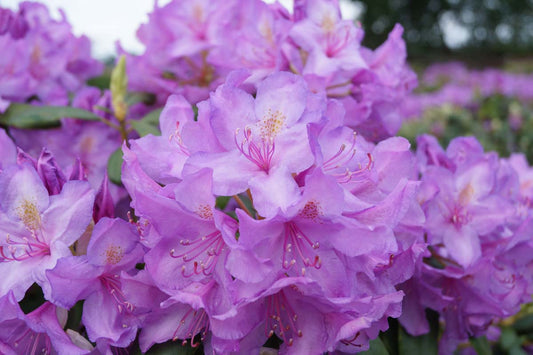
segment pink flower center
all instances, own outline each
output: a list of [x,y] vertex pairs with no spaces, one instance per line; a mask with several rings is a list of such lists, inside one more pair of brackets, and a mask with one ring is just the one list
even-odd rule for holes
[[240,144],[237,142],[237,138],[238,130],[236,133],[235,138],[235,142],[240,152],[249,160],[256,165],[262,170],[268,173],[270,168],[275,149],[275,144],[274,140],[265,140],[263,139],[258,143],[254,141],[251,130],[250,128],[245,128],[243,135],[244,137]]
[[449,221],[453,224],[458,228],[462,227],[463,226],[471,221],[471,217],[467,210],[463,206],[455,205],[452,210],[450,214]]
[[275,138],[285,127],[285,123],[286,117],[282,112],[278,111],[273,112],[269,109],[263,119],[257,123],[256,128],[259,137],[255,137],[252,133],[252,128],[246,127],[243,132],[243,138],[240,144],[237,140],[237,136],[240,130],[237,130],[235,134],[235,143],[238,149],[247,159],[255,164],[262,170],[268,173],[271,166],[275,150]]

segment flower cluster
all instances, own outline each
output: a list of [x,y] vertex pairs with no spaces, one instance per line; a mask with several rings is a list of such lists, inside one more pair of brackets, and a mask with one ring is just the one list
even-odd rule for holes
[[462,107],[474,106],[479,99],[499,95],[516,98],[521,101],[533,101],[533,94],[531,87],[533,80],[533,75],[525,74],[511,73],[496,69],[470,70],[464,64],[456,62],[432,64],[425,71],[421,81],[424,86],[433,87],[438,87],[438,90],[410,95],[403,107],[403,112],[406,117],[418,117],[426,110],[433,107],[438,107],[446,104]]
[[99,75],[104,65],[90,57],[90,40],[84,36],[78,38],[72,34],[71,28],[64,15],[60,21],[55,20],[50,16],[47,8],[42,4],[31,2],[22,2],[16,12],[6,8],[0,7],[0,50],[3,54],[0,63],[0,113],[8,107],[10,102],[33,102],[45,104],[66,105],[69,101],[68,95],[84,86],[87,79]]
[[[90,42],[86,36],[76,37],[72,34],[71,27],[63,13],[60,21],[53,19],[44,5],[32,2],[22,2],[17,12],[0,7],[0,51],[4,54],[0,63],[0,113],[8,108],[10,103],[29,103],[33,105],[49,105],[70,106],[94,112],[109,120],[112,116],[100,110],[110,109],[111,105],[109,92],[102,94],[99,89],[86,86],[87,79],[100,75],[104,65],[90,56]],[[110,129],[101,123],[71,120],[63,120],[61,128],[45,130],[11,129],[10,133],[20,147],[33,156],[38,156],[41,152],[42,147],[46,147],[55,157],[59,166],[69,174],[73,159],[78,159],[94,187],[99,186],[104,178],[107,160],[101,157],[108,157],[120,144],[120,136],[116,130]]]
[[406,64],[406,47],[401,37],[403,30],[398,24],[382,46],[373,51],[360,45],[364,35],[363,30],[351,21],[342,19],[337,2],[320,0],[297,1],[292,15],[278,4],[268,5],[259,0],[253,0],[243,3],[239,1],[174,1],[162,7],[155,6],[148,23],[140,27],[137,37],[147,46],[142,56],[129,56],[128,74],[130,78],[130,88],[135,91],[148,91],[156,94],[161,104],[172,94],[181,94],[192,103],[205,99],[211,91],[223,82],[231,70],[246,68],[251,72],[245,82],[247,91],[255,92],[258,82],[269,74],[279,71],[289,71],[303,76],[313,90],[326,92],[328,97],[339,99],[347,113],[345,123],[369,140],[376,141],[392,136],[399,130],[402,120],[398,107],[416,85],[416,77]]
[[[161,116],[161,137],[148,136],[131,142],[131,150],[125,149],[123,180],[132,198],[132,204],[144,227],[143,242],[150,249],[145,256],[146,270],[156,287],[173,301],[165,301],[165,316],[175,320],[164,328],[153,320],[140,333],[141,348],[145,350],[156,342],[193,337],[199,333],[218,352],[240,351],[244,353],[260,348],[267,338],[276,335],[283,341],[282,348],[291,353],[320,352],[337,349],[359,351],[368,347],[368,340],[387,327],[386,316],[398,317],[402,295],[394,286],[410,277],[423,248],[417,241],[422,228],[423,214],[415,199],[417,184],[413,175],[414,159],[404,138],[392,138],[373,146],[343,124],[342,107],[338,102],[326,100],[324,93],[313,93],[302,78],[290,73],[274,73],[259,83],[255,98],[244,90],[248,73],[236,72],[206,100],[200,103],[196,121],[190,104],[182,97],[171,95]],[[217,210],[217,199],[229,197],[233,200]],[[159,331],[157,335],[150,329],[156,326]]]
[[[102,182],[106,174],[107,164],[107,158],[121,145],[121,139],[118,131],[100,122],[93,122],[71,119],[63,119],[60,127],[43,130],[35,129],[11,129],[10,133],[19,147],[33,156],[38,156],[45,146],[54,156],[59,165],[68,175],[73,167],[71,162],[78,160],[93,187],[98,187]],[[102,94],[98,88],[92,87],[86,87],[79,90],[72,98],[71,106],[93,112],[107,122],[112,122],[116,121],[113,115],[102,110],[112,110],[110,91],[106,91]]]
[[419,264],[415,276],[402,287],[406,294],[401,322],[411,334],[421,334],[429,331],[423,310],[427,307],[438,311],[445,323],[445,330],[440,343],[441,352],[446,354],[454,351],[459,343],[465,341],[470,336],[483,336],[495,320],[505,318],[517,312],[521,304],[530,301],[532,290],[532,269],[533,265],[531,236],[532,224],[532,210],[529,204],[528,177],[529,169],[522,156],[514,156],[510,161],[501,159],[494,153],[486,153],[474,138],[457,138],[450,143],[446,151],[441,148],[434,137],[422,136],[418,140],[417,156],[422,177],[422,183],[418,199],[426,215],[425,236],[431,256],[423,263]]

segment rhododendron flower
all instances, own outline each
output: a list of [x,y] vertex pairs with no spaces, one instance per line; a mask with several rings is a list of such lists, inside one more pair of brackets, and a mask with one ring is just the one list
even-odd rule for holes
[[402,37],[403,29],[398,24],[391,32],[387,41],[374,52],[360,45],[364,35],[362,28],[350,21],[341,19],[338,1],[322,0],[296,1],[292,16],[277,3],[268,5],[258,0],[250,0],[244,4],[234,1],[208,4],[202,1],[174,1],[162,7],[156,7],[150,16],[150,21],[139,28],[138,37],[147,46],[143,55],[129,57],[130,87],[134,90],[151,92],[157,95],[160,105],[172,94],[182,94],[189,102],[196,103],[207,98],[209,91],[213,90],[229,76],[232,70],[247,69],[250,73],[241,87],[251,93],[255,93],[261,80],[276,72],[291,72],[303,76],[311,87],[341,101],[347,112],[346,123],[370,140],[377,141],[395,134],[399,129],[403,118],[400,113],[406,97],[416,85],[416,77],[406,64],[406,48]]
[[[183,169],[188,173],[202,167],[213,168],[214,193],[218,195],[231,195],[245,191],[249,185],[252,193],[257,195],[258,212],[265,216],[272,214],[263,207],[273,203],[285,209],[294,202],[297,195],[297,187],[291,175],[302,171],[312,165],[313,161],[307,130],[307,123],[321,119],[321,106],[314,103],[318,101],[307,88],[304,81],[296,75],[287,73],[277,73],[270,76],[259,84],[256,99],[234,85],[240,83],[236,74],[217,90],[210,100],[211,115],[210,124],[220,144],[225,151],[219,152],[199,152],[191,156]],[[229,102],[238,102],[239,106],[228,107]]]
[[362,57],[360,49],[363,32],[361,28],[354,25],[352,21],[342,19],[338,5],[335,1],[308,0],[302,8],[306,15],[298,20],[292,28],[289,35],[303,53],[301,60],[301,69],[296,62],[291,62],[300,74],[314,74],[321,77],[334,78],[341,76],[349,76],[355,74],[357,70],[368,67]]
[[[10,34],[0,34],[0,50],[3,54],[0,63],[0,99],[15,102],[25,102],[30,99],[47,104],[66,105],[69,99],[68,94],[82,88],[87,79],[98,75],[102,71],[103,65],[90,57],[90,43],[88,38],[84,36],[78,38],[73,35],[63,12],[61,20],[54,20],[50,15],[45,5],[34,2],[21,2],[18,13],[7,16],[12,19],[7,21]],[[5,17],[7,9],[1,9]]]
[[113,346],[124,347],[130,344],[135,338],[139,321],[134,313],[133,305],[126,298],[121,286],[121,273],[131,271],[141,259],[143,254],[143,248],[138,242],[138,237],[134,227],[127,222],[119,219],[102,218],[95,226],[87,250],[87,255],[65,257],[60,259],[55,267],[46,273],[50,286],[44,289],[48,299],[60,306],[70,308],[80,299],[85,299],[82,320],[92,341],[103,339]]
[[419,263],[415,276],[401,287],[407,293],[401,322],[410,333],[416,335],[429,331],[423,308],[428,307],[438,311],[445,324],[444,332],[438,347],[442,353],[452,353],[459,343],[471,336],[483,336],[494,320],[507,317],[518,311],[520,303],[530,300],[531,284],[530,267],[532,260],[530,239],[531,219],[521,211],[519,180],[517,174],[507,162],[498,158],[494,153],[485,153],[475,138],[455,138],[444,152],[433,137],[421,136],[418,140],[418,154],[422,176],[422,184],[418,199],[427,217],[425,228],[433,264]]
[[[147,314],[142,336],[144,346],[174,338],[201,336],[208,348],[218,352],[253,351],[260,348],[269,334],[277,334],[284,342],[282,351],[292,353],[311,347],[331,351],[342,345],[360,350],[366,348],[369,340],[387,327],[386,316],[398,317],[402,295],[394,286],[411,276],[424,250],[417,240],[422,231],[423,215],[415,199],[417,187],[414,159],[406,139],[394,138],[374,146],[363,139],[358,143],[352,131],[343,125],[344,111],[338,102],[328,101],[323,94],[312,92],[302,77],[288,73],[274,73],[259,83],[255,98],[242,88],[248,72],[239,71],[231,74],[209,99],[199,104],[197,121],[193,120],[192,111],[182,97],[172,96],[163,112],[162,137],[147,136],[130,142],[132,149],[124,148],[123,181],[131,196],[136,215],[148,226],[142,242],[149,249],[144,259],[151,284],[170,296],[153,315]],[[306,314],[312,321],[300,329],[312,335],[306,340],[298,340],[298,327],[290,323],[291,317],[264,313],[270,299],[273,313],[282,298],[284,306]],[[232,196],[234,202],[218,209],[215,201],[218,196]],[[287,290],[296,284],[313,285],[303,295]],[[293,330],[277,332],[279,322]],[[164,154],[153,154],[161,146]],[[266,325],[268,331],[260,331],[261,324]]]
[[48,302],[45,303],[35,310],[26,315],[22,311],[16,301],[14,295],[10,292],[0,298],[0,308],[2,311],[0,314],[0,352],[11,355],[20,354],[89,354],[93,349],[92,344],[76,332],[69,329],[65,332],[63,328],[67,320],[67,314],[66,310],[59,308]]
[[50,196],[40,177],[31,165],[24,163],[20,165],[12,165],[3,170],[0,175],[0,270],[4,276],[0,282],[0,294],[5,295],[9,289],[13,291],[16,298],[20,300],[29,286],[35,282],[43,286],[47,283],[44,273],[48,268],[53,268],[58,259],[71,254],[69,247],[82,235],[91,220],[94,197],[94,192],[86,181],[69,181],[64,184],[59,194]]
[[[88,180],[96,190],[103,181],[107,166],[107,159],[120,145],[121,141],[120,134],[117,130],[102,123],[77,120],[67,118],[62,120],[62,127],[44,130],[11,129],[11,134],[18,146],[31,155],[36,156],[41,153],[42,147],[46,147],[54,156],[59,166],[68,174],[73,170],[72,163],[78,159],[81,163]],[[98,88],[84,88],[73,97],[72,106],[93,112],[107,119],[111,118],[109,114],[104,115],[96,107],[111,108],[111,94],[107,91],[102,95]],[[115,199],[118,194],[114,190]]]

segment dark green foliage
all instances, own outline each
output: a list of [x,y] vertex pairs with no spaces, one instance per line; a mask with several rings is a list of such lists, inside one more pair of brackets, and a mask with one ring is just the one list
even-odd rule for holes
[[478,355],[492,355],[492,351],[491,346],[486,337],[484,335],[483,337],[473,338],[470,339],[470,342],[476,351]]
[[35,282],[26,292],[25,296],[19,303],[22,310],[25,314],[27,314],[33,311],[45,303],[43,292],[39,285],[38,286]]
[[[522,152],[527,156],[531,164],[533,156],[533,112],[532,108],[512,98],[496,95],[480,100],[470,108],[455,107],[448,105],[427,110],[420,119],[406,122],[403,126],[399,134],[409,139],[416,149],[416,136],[425,133],[435,135],[444,147],[455,137],[472,135],[478,139],[487,151],[495,151],[504,157],[508,157],[511,153]],[[513,123],[513,120],[521,123]]]
[[130,123],[133,129],[142,137],[148,134],[157,135],[161,135],[161,132],[159,130],[159,119],[162,109],[157,109],[152,111],[145,116],[139,120],[131,120]]
[[122,184],[121,179],[121,171],[123,159],[123,153],[121,148],[118,148],[109,158],[107,167],[108,169],[108,174],[109,180],[115,184],[120,185]]
[[[471,50],[481,51],[495,55],[503,53],[530,53],[533,49],[533,2],[528,0],[372,0],[354,0],[355,3],[362,4],[365,9],[361,20],[366,33],[364,42],[371,47],[376,47],[386,39],[387,35],[396,23],[401,23],[405,29],[405,38],[408,45],[410,56],[422,56],[427,57],[428,52],[447,53],[450,49],[444,39],[444,34],[442,24],[445,19],[451,19],[469,33],[470,37],[464,45],[465,50]],[[484,61],[493,59],[485,56]]]
[[27,104],[11,103],[8,109],[2,114],[0,114],[0,125],[21,128],[32,129],[58,127],[62,118],[73,118],[92,121],[101,121],[100,117],[88,111],[76,108],[64,106],[36,106]]
[[360,353],[360,354],[369,355],[390,355],[381,339],[379,337],[375,339],[370,341],[370,346],[369,350]]

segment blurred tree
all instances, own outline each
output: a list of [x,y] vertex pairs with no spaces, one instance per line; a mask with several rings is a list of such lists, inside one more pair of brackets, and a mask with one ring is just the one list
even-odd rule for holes
[[366,31],[365,44],[371,47],[375,47],[384,41],[395,23],[401,23],[405,29],[405,36],[409,49],[410,54],[417,56],[425,53],[429,50],[444,52],[455,50],[465,51],[472,50],[494,53],[533,53],[533,0],[358,0],[354,1],[364,8],[361,21]]

